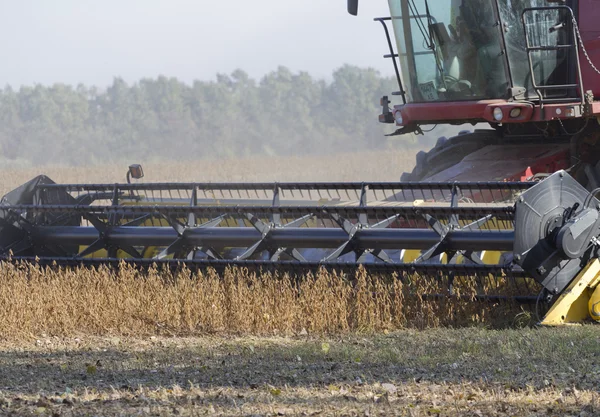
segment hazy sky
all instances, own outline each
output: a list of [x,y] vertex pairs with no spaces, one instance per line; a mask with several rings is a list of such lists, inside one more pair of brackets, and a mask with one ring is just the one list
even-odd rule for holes
[[217,72],[228,73],[239,67],[257,78],[283,64],[295,71],[305,70],[316,76],[327,77],[336,68],[345,63],[373,67],[385,74],[392,74],[391,62],[381,57],[387,50],[381,24],[373,22],[373,17],[389,14],[386,0],[361,0],[359,18],[346,14],[346,0],[37,0],[0,0],[0,13],[3,17],[0,27],[0,85],[51,84],[56,82],[105,86],[111,83],[114,76],[121,76],[128,82],[159,75],[174,76],[184,81],[213,79]]

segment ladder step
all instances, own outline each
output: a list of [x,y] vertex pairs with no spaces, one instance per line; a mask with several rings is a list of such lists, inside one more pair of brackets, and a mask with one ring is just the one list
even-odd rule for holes
[[534,86],[534,88],[542,90],[545,89],[552,89],[556,90],[557,89],[562,89],[577,88],[580,86],[577,84],[568,84],[566,85],[543,85],[537,86],[539,85]]
[[549,51],[565,49],[573,48],[575,46],[571,44],[572,45],[565,45],[545,46],[539,46],[533,47],[531,46],[527,47],[528,52],[535,51]]
[[581,100],[577,97],[569,97],[567,98],[544,98],[543,101],[544,104],[555,103],[569,103],[580,104]]

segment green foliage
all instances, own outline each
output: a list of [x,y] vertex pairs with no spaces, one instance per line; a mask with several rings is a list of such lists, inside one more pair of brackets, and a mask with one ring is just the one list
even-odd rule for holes
[[191,86],[173,78],[143,79],[131,85],[117,77],[106,90],[79,85],[75,88],[67,85],[21,87],[17,92],[8,86],[0,90],[0,158],[37,165],[50,164],[65,164],[76,165],[114,161],[144,161],[162,159],[185,160],[265,154],[278,155],[296,155],[380,148],[390,145],[383,135],[392,128],[378,124],[379,98],[397,89],[392,78],[382,77],[377,71],[347,65],[335,71],[330,81],[315,79],[305,72],[294,73],[283,66],[256,81],[239,69],[229,75],[219,74],[214,82],[195,81]]

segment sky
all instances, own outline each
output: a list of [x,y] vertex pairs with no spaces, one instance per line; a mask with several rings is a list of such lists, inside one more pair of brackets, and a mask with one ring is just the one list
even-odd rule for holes
[[194,80],[213,80],[217,73],[230,73],[239,67],[257,79],[281,65],[295,71],[307,71],[313,76],[325,78],[345,63],[375,68],[385,75],[393,74],[392,62],[383,58],[387,47],[382,26],[372,18],[389,14],[386,0],[361,0],[358,18],[346,14],[346,0],[54,0],[0,0],[0,13],[3,17],[0,27],[0,86],[10,85],[17,88],[22,85],[63,83],[75,85],[79,83],[101,87],[108,86],[116,75],[132,83],[144,77],[169,76],[190,83]]

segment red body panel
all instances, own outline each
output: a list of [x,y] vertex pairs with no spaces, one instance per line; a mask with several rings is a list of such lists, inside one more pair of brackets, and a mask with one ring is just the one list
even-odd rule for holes
[[418,103],[409,103],[406,105],[396,107],[396,111],[401,111],[405,125],[412,121],[427,120],[431,120],[434,116],[437,121],[449,121],[466,119],[483,121],[485,109],[489,105],[507,103],[503,100],[480,100],[482,101],[444,102]]
[[455,181],[478,181],[482,179],[489,181],[498,181],[509,180],[523,181],[533,174],[540,173],[549,173],[568,168],[570,155],[568,144],[533,144],[529,145],[517,144],[504,144],[487,146],[467,156],[459,163],[426,179],[428,181],[450,182]]
[[[532,121],[541,121],[557,119],[567,119],[572,118],[570,111],[581,103],[553,104],[546,104],[543,112],[540,107],[521,103],[514,103],[504,100],[482,100],[478,101],[448,102],[412,103],[394,107],[394,116],[398,112],[402,113],[403,125],[415,122],[420,124],[431,123],[431,124],[456,121],[471,122],[497,122],[493,117],[493,109],[500,106],[503,110],[504,118],[501,123],[522,123]],[[509,117],[510,109],[520,107],[522,111],[520,116],[513,119]],[[600,103],[594,103],[592,110],[594,114],[600,115]]]

